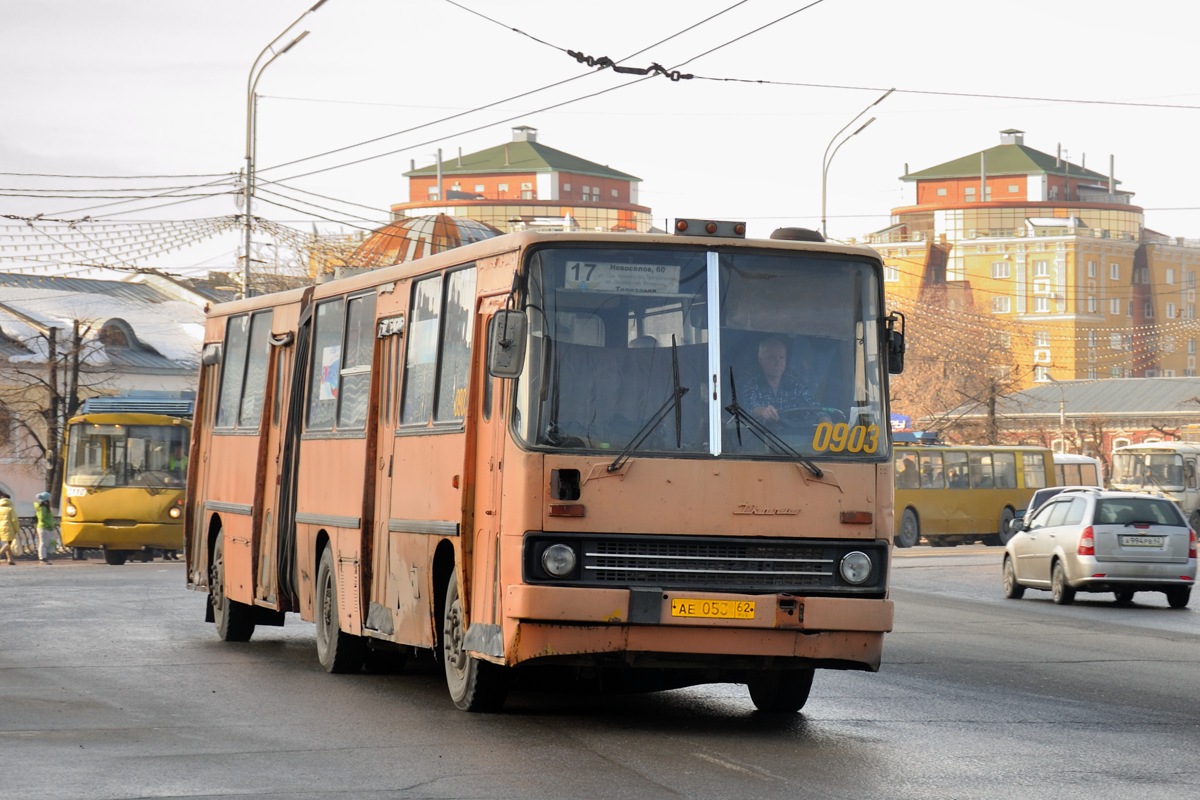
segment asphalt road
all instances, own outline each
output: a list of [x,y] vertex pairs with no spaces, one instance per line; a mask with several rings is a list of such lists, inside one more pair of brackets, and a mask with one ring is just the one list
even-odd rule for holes
[[109,567],[96,560],[0,568],[0,799],[29,800],[76,798],[794,798],[1200,798],[1200,610],[1171,611],[1160,597],[1140,595],[1132,608],[1117,608],[1103,594],[1060,608],[1039,592],[1015,602],[1001,598],[998,547],[896,550],[893,588],[898,617],[880,674],[819,672],[804,714],[783,718],[756,713],[742,686],[700,687],[652,695],[603,697],[519,692],[500,715],[468,715],[452,708],[436,667],[418,663],[395,675],[329,676],[316,663],[312,626],[291,617],[286,628],[261,628],[249,644],[221,644],[203,617],[205,597],[185,590],[182,564],[158,562]]

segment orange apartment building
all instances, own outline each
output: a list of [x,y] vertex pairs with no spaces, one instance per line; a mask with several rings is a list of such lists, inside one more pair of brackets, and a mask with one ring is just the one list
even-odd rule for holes
[[1002,130],[1000,145],[904,176],[909,203],[892,210],[892,224],[866,238],[885,259],[888,297],[895,308],[914,308],[936,290],[945,305],[946,324],[969,331],[987,327],[1000,331],[1010,345],[1024,387],[1054,380],[1189,376],[1197,375],[1196,271],[1200,268],[1200,242],[1168,237],[1145,228],[1143,211],[1114,177],[1112,158],[1106,175],[1025,145],[1023,131]]
[[474,219],[504,232],[539,229],[650,231],[652,210],[637,203],[639,178],[538,143],[536,129],[526,126],[514,127],[511,141],[473,153],[454,157],[404,173],[409,181],[409,202],[392,205],[392,220],[438,214]]

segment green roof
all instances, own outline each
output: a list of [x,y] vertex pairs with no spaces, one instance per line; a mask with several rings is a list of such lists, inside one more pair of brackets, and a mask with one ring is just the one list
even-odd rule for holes
[[[1021,144],[1001,144],[981,152],[986,158],[986,170],[989,175],[999,175],[1043,173],[1049,175],[1074,176],[1107,182],[1108,176],[1055,157]],[[901,176],[902,180],[908,181],[970,177],[978,177],[980,173],[980,152],[972,154],[920,171]]]
[[[514,141],[474,153],[447,159],[442,162],[442,173],[447,176],[452,175],[490,173],[538,172],[560,171],[599,177],[634,181],[640,178],[572,155],[536,142],[524,141]],[[437,164],[403,173],[405,177],[437,175]]]

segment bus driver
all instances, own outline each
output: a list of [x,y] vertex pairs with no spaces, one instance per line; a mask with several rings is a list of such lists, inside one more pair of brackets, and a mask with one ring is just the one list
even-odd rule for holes
[[786,340],[780,336],[768,336],[758,344],[757,359],[761,371],[747,386],[745,405],[755,417],[765,422],[779,422],[781,412],[797,408],[815,409],[819,406],[812,395],[796,376],[787,369],[788,347]]

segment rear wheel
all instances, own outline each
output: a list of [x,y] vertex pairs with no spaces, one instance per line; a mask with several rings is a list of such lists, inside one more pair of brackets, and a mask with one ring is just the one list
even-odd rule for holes
[[1165,594],[1170,607],[1174,609],[1181,609],[1186,607],[1189,603],[1191,590],[1190,587],[1179,587],[1166,590]]
[[1003,564],[1003,588],[1005,597],[1011,599],[1021,599],[1024,595],[1025,591],[1025,587],[1018,582],[1016,578],[1014,565],[1011,558],[1005,557]]
[[1117,605],[1128,605],[1132,603],[1135,593],[1133,590],[1119,590],[1114,592],[1115,596],[1115,601]]
[[125,564],[129,554],[129,551],[105,549],[104,554],[105,561],[108,565],[117,566]]
[[810,669],[800,670],[764,670],[747,677],[747,686],[752,701],[758,710],[770,713],[796,713],[805,706],[810,693],[815,670]]
[[218,535],[214,548],[209,579],[209,599],[218,635],[221,640],[229,642],[247,642],[253,634],[255,627],[252,607],[230,599],[224,594],[225,583],[224,578],[223,545],[223,537]]
[[896,537],[895,542],[896,546],[906,548],[916,545],[920,537],[920,528],[919,521],[913,509],[905,509],[902,516],[901,527]]
[[1013,509],[1006,507],[1001,513],[999,530],[995,540],[998,544],[1004,545],[1010,540],[1015,532],[1011,530],[1015,517]]
[[1065,605],[1071,604],[1074,601],[1076,592],[1069,586],[1062,562],[1056,561],[1052,567],[1051,585],[1053,600],[1054,604]]
[[447,584],[443,613],[442,655],[448,689],[455,706],[463,711],[498,711],[504,704],[509,688],[509,675],[506,668],[474,658],[467,653],[464,646],[466,629],[465,614],[459,596],[456,576],[452,571]]
[[332,548],[328,546],[322,553],[317,575],[316,594],[316,642],[319,662],[330,673],[354,673],[362,670],[366,656],[366,644],[361,637],[342,631],[339,624],[338,595]]

